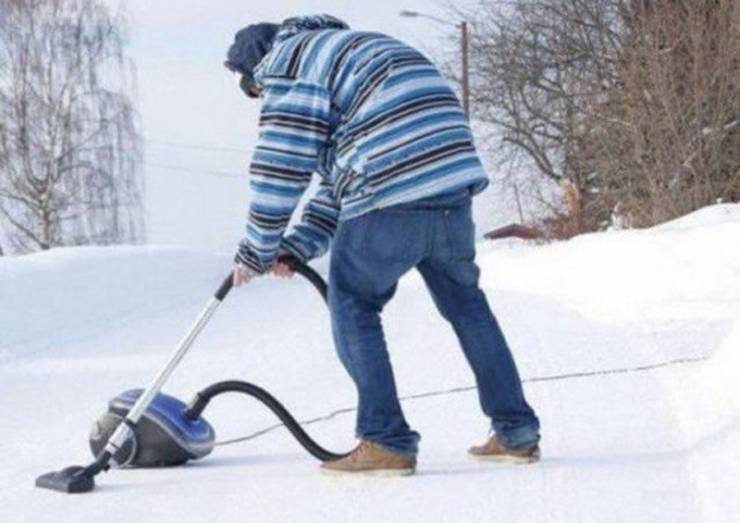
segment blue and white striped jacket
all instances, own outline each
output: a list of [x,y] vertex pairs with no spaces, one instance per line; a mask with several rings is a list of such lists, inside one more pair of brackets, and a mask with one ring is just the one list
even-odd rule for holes
[[[474,146],[472,134],[458,99],[438,70],[421,53],[399,41],[379,33],[352,31],[338,19],[324,15],[290,19],[283,23],[270,50],[254,71],[255,80],[264,88],[259,138],[250,168],[252,199],[245,238],[240,245],[237,261],[260,273],[270,267],[279,251],[290,253],[304,261],[324,254],[338,223],[380,208],[451,192],[469,186],[474,194],[486,188],[488,180]],[[302,221],[291,234],[283,237],[288,222],[315,171],[322,178],[317,194],[305,205]]]

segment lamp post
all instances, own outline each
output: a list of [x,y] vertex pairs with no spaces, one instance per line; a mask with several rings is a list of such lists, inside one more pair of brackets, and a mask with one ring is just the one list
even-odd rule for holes
[[469,50],[468,27],[467,22],[463,21],[458,24],[455,24],[435,16],[413,11],[403,10],[398,14],[403,17],[414,18],[426,18],[441,24],[455,27],[461,30],[461,43],[462,63],[461,78],[462,98],[463,108],[466,115],[469,119],[470,109],[469,64]]

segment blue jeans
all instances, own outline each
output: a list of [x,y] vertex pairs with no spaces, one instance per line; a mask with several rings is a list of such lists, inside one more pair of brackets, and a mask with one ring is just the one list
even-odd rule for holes
[[482,410],[492,421],[493,430],[504,445],[514,448],[532,445],[539,440],[539,421],[525,399],[516,366],[502,332],[478,284],[479,270],[474,261],[475,254],[474,227],[471,215],[471,199],[467,191],[377,210],[339,224],[332,243],[329,279],[329,300],[334,340],[339,357],[357,387],[359,401],[356,436],[405,455],[416,455],[420,437],[406,422],[400,405],[379,315],[385,304],[393,297],[400,277],[414,267],[420,272],[440,313],[452,326],[475,376]]

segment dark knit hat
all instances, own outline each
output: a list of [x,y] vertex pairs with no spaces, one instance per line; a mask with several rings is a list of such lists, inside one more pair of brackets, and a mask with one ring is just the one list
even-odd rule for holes
[[229,70],[242,74],[244,82],[248,85],[254,85],[253,70],[271,49],[274,38],[280,26],[276,24],[266,23],[261,23],[248,26],[237,32],[233,43],[227,53],[227,60],[223,63]]

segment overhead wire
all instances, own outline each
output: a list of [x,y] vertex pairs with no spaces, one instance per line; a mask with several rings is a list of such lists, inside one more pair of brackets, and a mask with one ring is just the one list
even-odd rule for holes
[[195,169],[181,166],[148,162],[143,162],[143,165],[154,168],[159,169],[196,174],[202,174],[221,177],[245,180],[247,179],[247,173],[238,173],[229,171],[225,171],[204,169]]
[[[255,149],[246,148],[242,149],[230,146],[219,146],[198,144],[145,138],[145,142],[152,145],[166,147],[210,152],[239,154],[247,156],[251,155]],[[238,179],[246,179],[248,172],[240,173],[236,172],[210,169],[197,169],[195,168],[155,162],[144,161],[143,164],[148,167],[170,171],[215,176]]]
[[207,145],[181,142],[144,138],[145,142],[156,146],[160,146],[176,148],[220,152],[225,152],[243,154],[247,154],[252,152],[253,148],[240,148],[229,146],[225,146]]

